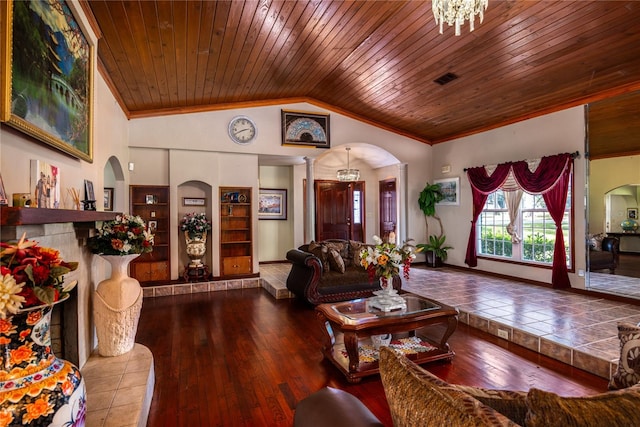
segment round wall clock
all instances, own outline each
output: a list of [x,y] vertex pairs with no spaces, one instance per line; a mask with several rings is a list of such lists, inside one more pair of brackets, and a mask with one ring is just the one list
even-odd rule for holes
[[228,131],[230,138],[237,144],[245,145],[253,142],[257,134],[257,128],[253,120],[246,116],[236,116],[229,122]]

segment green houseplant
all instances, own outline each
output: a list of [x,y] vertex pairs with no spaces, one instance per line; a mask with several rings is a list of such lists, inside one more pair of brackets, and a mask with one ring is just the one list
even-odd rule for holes
[[[428,265],[434,267],[442,265],[442,261],[446,260],[447,256],[447,250],[453,248],[445,245],[446,236],[444,234],[442,222],[440,218],[436,213],[436,204],[446,198],[438,184],[429,184],[428,181],[419,196],[418,203],[421,210],[425,216],[425,226],[427,241],[429,243],[420,244],[416,245],[419,250],[425,252]],[[429,234],[429,218],[433,218],[438,222],[440,229],[440,233],[436,235]]]

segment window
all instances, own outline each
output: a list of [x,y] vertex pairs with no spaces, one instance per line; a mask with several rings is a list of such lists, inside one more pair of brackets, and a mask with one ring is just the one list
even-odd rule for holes
[[[501,189],[489,194],[484,209],[479,218],[477,234],[479,241],[477,246],[479,255],[521,262],[546,265],[552,265],[555,240],[555,224],[548,211],[542,195],[535,195],[524,192],[520,202],[518,219],[515,223],[515,228],[521,241],[513,244],[511,235],[507,231],[510,219],[505,196]],[[567,263],[569,268],[571,257],[570,237],[571,185],[568,194],[562,226]]]

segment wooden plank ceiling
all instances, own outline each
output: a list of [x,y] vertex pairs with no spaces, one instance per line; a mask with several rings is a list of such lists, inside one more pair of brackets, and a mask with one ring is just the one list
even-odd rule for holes
[[[432,144],[490,129],[530,117],[640,89],[640,1],[490,1],[483,21],[471,34],[466,24],[458,38],[449,26],[441,36],[434,21],[430,1],[356,1],[334,0],[296,1],[210,1],[90,0],[88,4],[102,33],[98,46],[99,59],[116,95],[129,117],[134,117],[306,101]],[[445,73],[455,73],[459,78],[443,86],[433,82]]]

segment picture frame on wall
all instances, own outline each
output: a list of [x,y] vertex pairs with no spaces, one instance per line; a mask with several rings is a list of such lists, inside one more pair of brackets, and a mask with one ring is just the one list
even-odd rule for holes
[[282,124],[282,145],[303,146],[308,146],[316,148],[330,148],[329,115],[327,114],[299,112],[293,111],[281,110]]
[[287,189],[275,189],[259,188],[258,218],[261,220],[287,220]]
[[206,204],[206,199],[204,198],[184,197],[183,200],[183,206],[205,206]]
[[460,205],[460,181],[459,177],[458,177],[444,179],[434,180],[434,184],[436,184],[440,186],[445,198],[441,201],[436,204],[441,205]]
[[104,211],[113,211],[113,204],[114,188],[109,187],[105,187],[104,190]]
[[63,0],[52,0],[45,2],[30,2],[10,0],[0,2],[1,14],[9,24],[1,47],[7,54],[2,56],[0,65],[2,94],[0,101],[0,121],[5,122],[12,127],[72,156],[89,162],[93,162],[92,117],[93,81],[93,46],[83,31],[69,5]]
[[627,211],[627,215],[628,219],[638,220],[638,209],[636,208],[628,208]]

